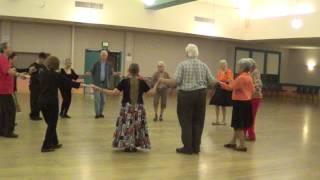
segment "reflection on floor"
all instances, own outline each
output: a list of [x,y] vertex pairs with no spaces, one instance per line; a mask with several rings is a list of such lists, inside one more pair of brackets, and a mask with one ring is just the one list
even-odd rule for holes
[[[23,112],[18,114],[17,119],[18,124],[16,132],[21,136],[17,140],[0,138],[0,179],[56,180],[60,179],[73,180],[95,180],[100,179],[104,180],[123,179],[135,180],[174,179],[186,180],[241,179],[245,180],[252,179],[279,179],[284,180],[291,179],[320,179],[320,156],[318,155],[320,147],[319,139],[320,135],[319,105],[274,99],[265,100],[258,116],[258,130],[257,143],[248,143],[249,153],[234,152],[223,148],[223,144],[228,141],[232,133],[232,129],[228,126],[214,127],[210,125],[214,117],[214,110],[213,106],[208,106],[206,124],[203,139],[202,153],[198,156],[183,156],[175,153],[175,148],[180,146],[180,132],[175,109],[176,103],[175,98],[170,98],[169,105],[165,115],[165,121],[161,123],[152,122],[152,98],[146,98],[146,108],[148,112],[149,127],[153,149],[149,152],[140,152],[133,154],[113,151],[111,147],[112,136],[115,124],[115,120],[119,110],[120,98],[108,97],[105,119],[97,120],[93,118],[93,102],[91,98],[75,95],[70,114],[73,118],[69,120],[59,120],[58,132],[60,140],[64,147],[56,152],[44,154],[40,153],[40,146],[42,142],[45,128],[45,122],[31,122],[28,118],[28,97],[20,94],[20,102],[23,108]],[[228,119],[230,119],[230,110],[228,110]]]

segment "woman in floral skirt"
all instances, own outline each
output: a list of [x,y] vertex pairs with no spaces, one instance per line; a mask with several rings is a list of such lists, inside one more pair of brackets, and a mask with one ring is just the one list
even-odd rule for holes
[[136,152],[137,148],[146,149],[150,149],[151,147],[148,131],[145,108],[144,110],[143,94],[147,94],[152,95],[155,93],[155,88],[157,88],[158,82],[152,90],[145,81],[138,77],[139,71],[139,64],[131,64],[129,68],[129,74],[128,78],[123,79],[114,90],[103,89],[99,87],[93,86],[94,89],[102,91],[109,95],[120,95],[121,92],[123,92],[122,105],[120,112],[118,119],[117,117],[116,129],[114,133],[114,139],[112,145],[115,148],[123,149],[127,152]]

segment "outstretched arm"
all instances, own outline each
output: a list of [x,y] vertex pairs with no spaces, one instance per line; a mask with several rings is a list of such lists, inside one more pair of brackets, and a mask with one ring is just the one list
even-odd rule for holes
[[108,95],[115,96],[121,95],[120,94],[121,92],[116,88],[112,90],[106,89],[104,89],[100,87],[93,85],[90,86],[96,91],[100,91]]

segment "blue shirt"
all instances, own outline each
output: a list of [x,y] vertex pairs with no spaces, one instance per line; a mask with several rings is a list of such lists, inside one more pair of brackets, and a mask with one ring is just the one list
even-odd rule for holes
[[101,62],[100,67],[101,65],[100,76],[100,80],[101,82],[105,81],[106,77],[105,73],[106,71],[105,72],[106,64],[105,62]]

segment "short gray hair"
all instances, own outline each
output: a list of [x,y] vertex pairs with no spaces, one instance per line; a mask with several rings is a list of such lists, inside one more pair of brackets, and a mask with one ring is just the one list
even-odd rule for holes
[[251,58],[244,58],[240,59],[237,63],[238,64],[240,69],[239,68],[239,72],[248,72],[250,71],[252,67],[252,63]]
[[163,61],[159,61],[157,65],[160,66],[165,66],[165,63]]
[[106,54],[107,56],[109,54],[108,51],[104,50],[103,49],[100,53],[100,55]]
[[251,69],[255,69],[256,67],[256,61],[254,59],[250,58],[247,59],[251,62]]
[[199,55],[199,51],[197,45],[191,43],[189,44],[188,44],[185,50],[186,51],[187,57],[192,58],[197,58]]

